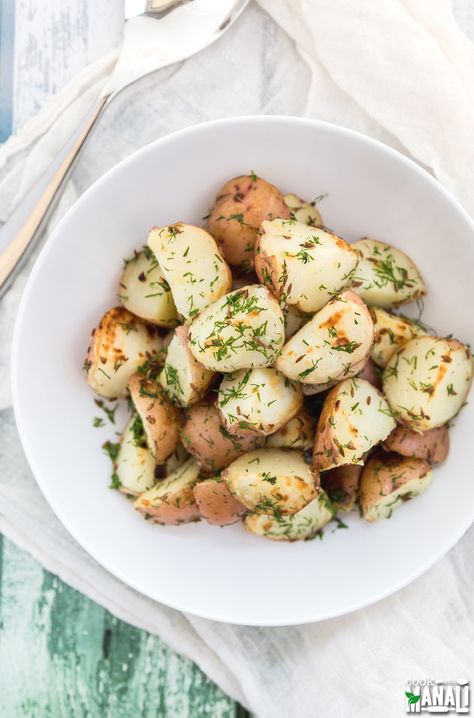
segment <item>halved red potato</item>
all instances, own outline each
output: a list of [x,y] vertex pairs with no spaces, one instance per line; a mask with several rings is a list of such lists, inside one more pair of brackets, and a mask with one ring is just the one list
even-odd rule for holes
[[196,461],[191,458],[174,472],[137,498],[134,504],[135,509],[144,515],[146,519],[150,519],[155,523],[177,525],[197,520],[201,517],[194,494],[193,489],[199,480],[199,467]]
[[234,523],[240,519],[242,515],[246,512],[246,508],[232,495],[225,481],[219,477],[213,477],[201,481],[195,485],[193,490],[198,507],[201,515],[209,524],[222,526]]
[[335,512],[325,492],[321,488],[317,496],[299,511],[291,515],[281,515],[250,513],[243,519],[244,526],[251,534],[262,536],[271,540],[284,541],[308,540],[312,538],[326,525],[332,520]]
[[275,219],[263,222],[255,250],[255,268],[261,282],[283,303],[296,306],[301,312],[314,313],[321,309],[332,297],[349,283],[358,261],[358,256],[351,246],[338,236],[320,228],[315,228],[294,220]]
[[447,458],[449,451],[449,431],[447,425],[431,429],[421,433],[416,432],[403,426],[399,425],[393,430],[385,440],[383,444],[384,449],[404,456],[417,458],[437,463],[443,462]]
[[267,437],[266,446],[274,448],[291,448],[304,450],[312,447],[314,439],[316,421],[309,412],[303,409],[296,415],[274,433]]
[[363,469],[362,465],[349,464],[347,465],[339,466],[328,471],[324,471],[321,475],[321,485],[327,493],[332,503],[336,509],[348,512],[354,509],[359,493],[359,483],[361,474]]
[[275,369],[269,368],[245,369],[224,376],[219,388],[217,405],[224,425],[230,433],[241,432],[266,436],[276,431],[300,411],[303,403],[303,395],[299,385],[290,381],[282,374]]
[[305,384],[330,384],[360,370],[367,360],[373,340],[373,322],[367,307],[355,293],[349,290],[342,293],[330,301],[285,344],[276,362],[276,367],[289,378]]
[[212,371],[229,372],[249,368],[267,367],[273,364],[284,342],[284,321],[282,312],[276,300],[266,288],[260,285],[251,285],[230,293],[207,308],[192,322],[189,334],[190,349],[197,361]]
[[165,327],[174,327],[178,323],[177,314],[170,287],[154,255],[148,247],[144,247],[141,251],[135,252],[134,257],[126,261],[119,283],[119,298],[122,305],[135,315],[151,323]]
[[152,487],[156,480],[156,462],[150,450],[144,441],[143,426],[135,413],[128,421],[119,442],[119,450],[116,462],[114,464],[114,473],[118,479],[120,491],[128,495],[138,495]]
[[378,389],[381,389],[382,386],[381,373],[376,364],[369,358],[365,363],[361,370],[357,374],[357,378],[364,379],[370,383]]
[[153,356],[158,356],[162,346],[162,339],[157,333],[156,328],[135,316],[123,307],[115,307],[106,312],[103,316],[98,326],[92,332],[90,344],[84,366],[88,383],[98,395],[108,398],[120,398],[126,395],[128,381],[137,368]]
[[168,347],[164,366],[159,376],[159,381],[166,393],[174,403],[184,407],[189,406],[199,401],[205,394],[215,375],[196,360],[190,349],[189,342],[189,326],[178,326],[175,331],[173,338]]
[[182,318],[189,320],[230,290],[232,281],[230,269],[224,260],[214,239],[210,234],[201,228],[178,222],[169,226],[152,228],[148,238],[148,244],[156,258],[172,292],[177,311]]
[[371,313],[374,324],[374,343],[370,355],[372,360],[380,367],[385,367],[395,352],[415,337],[426,333],[418,324],[408,318],[390,313],[383,309],[376,307],[371,307]]
[[383,518],[390,518],[394,509],[406,501],[417,496],[427,489],[431,482],[432,478],[431,466],[428,462],[420,459],[403,457],[397,454],[379,452],[370,458],[363,470],[360,482],[360,506],[362,517],[369,522],[373,522]]
[[273,185],[251,173],[251,176],[240,176],[227,181],[219,191],[214,205],[208,218],[208,228],[210,232],[217,241],[226,260],[231,265],[236,266],[245,271],[251,271],[254,265],[254,248],[261,221],[275,217],[290,218],[290,211],[284,201],[282,193]]
[[426,294],[426,288],[421,274],[411,259],[403,252],[390,245],[368,237],[364,237],[352,245],[359,257],[357,269],[353,276],[351,286],[367,304],[386,308],[399,306],[404,303],[410,302]]
[[259,437],[255,433],[245,432],[241,435],[229,432],[221,423],[219,411],[213,403],[203,403],[190,407],[185,414],[185,420],[181,432],[181,439],[187,451],[195,457],[199,464],[202,472],[208,474],[213,473],[227,466],[239,456],[262,445],[264,441],[264,437]]
[[293,216],[297,221],[310,226],[323,226],[323,220],[320,212],[316,207],[314,202],[312,203],[306,201],[294,194],[288,194],[284,196],[284,201],[289,208]]
[[464,403],[472,383],[472,355],[469,347],[456,340],[424,335],[413,339],[392,356],[383,373],[383,391],[398,422],[420,432],[442,426],[455,416]]
[[319,486],[319,473],[310,467],[305,461],[302,452],[286,449],[259,449],[238,458],[223,471],[222,476],[226,481],[231,493],[247,508],[253,512],[269,514],[277,516],[294,514],[316,497]]
[[330,390],[324,402],[323,408],[318,422],[313,452],[313,465],[317,470],[322,471],[348,464],[362,464],[364,455],[371,448],[385,439],[394,428],[396,424],[387,401],[375,387],[365,380],[353,378],[345,380]]
[[142,421],[148,446],[157,463],[164,463],[175,450],[179,441],[180,416],[178,410],[167,398],[160,384],[145,372],[138,372],[130,378],[128,385],[130,396],[136,410]]

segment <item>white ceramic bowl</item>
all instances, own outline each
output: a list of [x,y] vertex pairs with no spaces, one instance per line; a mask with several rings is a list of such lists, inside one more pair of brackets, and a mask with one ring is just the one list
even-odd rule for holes
[[441,333],[453,333],[463,341],[474,341],[474,316],[471,310],[474,257],[473,224],[463,210],[431,176],[395,151],[353,131],[315,121],[285,117],[249,117],[222,120],[191,127],[152,143],[108,172],[81,197],[53,233],[33,270],[18,313],[13,356],[13,386],[15,413],[28,461],[47,500],[72,535],[98,562],[130,586],[167,605],[211,619],[243,624],[270,625],[299,624],[333,617],[367,605],[395,592],[419,575],[450,549],[474,520],[474,486],[470,454],[474,432],[474,410],[469,404],[455,421],[449,460],[435,470],[433,484],[423,496],[400,507],[390,519],[370,526],[354,514],[347,519],[349,530],[326,530],[323,540],[285,544],[249,536],[240,524],[221,529],[201,523],[177,527],[152,526],[143,521],[123,496],[108,489],[110,466],[99,445],[113,434],[112,428],[95,429],[90,422],[97,411],[81,370],[90,331],[104,311],[116,303],[117,283],[123,258],[145,242],[150,227],[180,220],[200,224],[222,183],[230,177],[253,170],[281,188],[309,199],[328,192],[321,206],[325,222],[350,242],[367,234],[406,250],[421,269],[429,287],[424,319]]

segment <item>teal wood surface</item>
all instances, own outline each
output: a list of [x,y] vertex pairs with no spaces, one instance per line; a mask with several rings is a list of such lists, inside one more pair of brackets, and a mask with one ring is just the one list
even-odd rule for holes
[[107,611],[68,586],[44,569],[32,558],[0,535],[0,718],[199,718],[203,716],[215,718],[243,718],[249,714],[217,688],[191,661],[177,655],[157,638],[116,619]]

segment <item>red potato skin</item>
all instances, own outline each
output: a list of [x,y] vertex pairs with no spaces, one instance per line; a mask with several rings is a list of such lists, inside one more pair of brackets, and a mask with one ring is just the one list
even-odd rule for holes
[[361,371],[357,375],[357,377],[366,380],[379,390],[381,390],[382,385],[380,372],[378,371],[377,367],[373,361],[369,358],[367,362]]
[[215,473],[221,469],[226,467],[239,456],[264,444],[264,437],[259,437],[253,432],[247,432],[243,435],[233,435],[230,439],[230,433],[222,425],[218,409],[212,404],[202,403],[186,410],[184,415],[185,419],[181,432],[181,440],[186,450],[195,457],[199,464],[203,473],[208,474]]
[[202,517],[210,524],[222,526],[231,524],[237,522],[242,516],[246,512],[246,508],[232,495],[226,483],[221,479],[210,478],[202,481],[194,486],[194,495]]
[[135,505],[136,510],[154,523],[169,525],[178,525],[199,520],[201,515],[193,491],[193,487],[188,487],[179,493],[179,502],[176,496],[171,495],[163,498],[158,506],[153,507],[146,499],[138,499]]
[[436,463],[440,463],[446,460],[449,452],[449,431],[446,425],[428,430],[422,433],[418,433],[399,424],[392,432],[383,443],[383,449],[389,452],[394,452],[400,455],[408,457],[413,457]]
[[363,465],[343,465],[322,473],[320,477],[322,487],[326,492],[336,508],[348,512],[354,508],[358,496],[359,482],[363,469]]
[[255,176],[239,176],[228,181],[219,191],[214,205],[208,218],[207,228],[218,243],[226,261],[231,265],[239,267],[245,271],[252,271],[254,264],[254,249],[258,232],[261,222],[267,219],[278,218],[289,219],[291,215],[288,207],[285,203],[281,192],[276,187],[262,179]]

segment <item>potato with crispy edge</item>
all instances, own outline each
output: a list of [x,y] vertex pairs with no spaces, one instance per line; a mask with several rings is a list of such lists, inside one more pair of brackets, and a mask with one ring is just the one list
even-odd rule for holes
[[226,483],[221,477],[217,476],[206,479],[195,485],[193,490],[199,509],[201,515],[209,524],[223,526],[234,523],[239,520],[246,511],[246,509],[231,493]]
[[421,274],[411,259],[403,252],[388,244],[368,237],[364,237],[356,242],[352,246],[359,256],[359,261],[352,280],[352,287],[367,304],[386,308],[395,307],[422,297],[427,291]]
[[221,423],[219,411],[213,403],[201,403],[186,409],[184,422],[181,432],[181,440],[187,451],[195,457],[199,464],[202,473],[211,474],[227,466],[239,456],[262,445],[265,438],[257,436],[254,432],[245,432],[241,435],[229,432]]
[[135,253],[133,257],[126,261],[119,283],[119,298],[122,305],[135,315],[151,323],[165,327],[174,327],[178,322],[177,313],[170,287],[155,257],[147,245],[140,251]]
[[284,201],[289,208],[293,216],[297,221],[310,226],[316,226],[321,227],[324,223],[320,212],[316,207],[315,202],[307,202],[296,195],[291,193],[284,196]]
[[166,393],[172,401],[180,406],[187,407],[197,402],[203,397],[210,385],[215,375],[196,360],[190,350],[188,337],[189,331],[189,326],[178,326],[175,331],[174,336],[168,347],[164,366],[159,376],[159,381]]
[[250,513],[243,519],[244,527],[252,534],[278,541],[285,541],[308,540],[312,538],[332,520],[335,511],[325,492],[320,488],[318,495],[301,510],[291,515],[279,515]]
[[128,385],[131,399],[143,425],[148,446],[157,463],[164,463],[176,449],[179,439],[180,418],[178,410],[168,399],[165,395],[162,387],[152,376],[148,371],[135,373],[130,379]]
[[228,181],[219,191],[214,205],[208,217],[208,229],[217,241],[226,260],[229,264],[238,267],[244,271],[251,271],[254,264],[254,248],[261,221],[275,217],[290,218],[290,211],[283,199],[283,195],[275,186],[253,174],[249,176],[239,176]]
[[297,383],[289,381],[285,376],[275,369],[271,368],[241,370],[224,376],[219,388],[217,405],[221,416],[222,422],[229,432],[236,433],[242,432],[266,436],[275,432],[299,412],[302,407],[303,399],[301,388]]
[[136,496],[149,489],[156,483],[156,462],[144,439],[143,428],[140,420],[135,413],[129,420],[119,440],[119,449],[116,461],[114,465],[114,472],[120,483],[119,490],[126,495]]
[[200,512],[194,495],[193,488],[199,480],[199,467],[196,461],[191,458],[174,472],[138,497],[134,504],[136,510],[155,523],[174,525],[195,521],[200,518]]
[[472,354],[468,347],[457,340],[425,335],[411,340],[392,357],[384,370],[382,378],[384,393],[398,422],[415,430],[421,432],[444,425],[457,414],[466,399],[472,380]]
[[257,513],[271,514],[276,516],[293,514],[300,510],[316,496],[319,485],[319,473],[310,467],[305,461],[302,452],[288,449],[259,449],[238,458],[221,473],[231,492],[247,509]]
[[232,281],[230,269],[224,260],[214,239],[210,234],[201,228],[178,222],[169,226],[153,228],[148,237],[148,244],[158,262],[166,280],[170,286],[177,311],[183,319],[188,320],[194,317],[206,307],[230,290]]
[[283,303],[296,306],[301,312],[314,313],[320,310],[332,297],[349,283],[358,261],[358,256],[351,246],[338,236],[320,228],[314,228],[293,220],[277,219],[263,222],[255,251],[255,268],[260,281]]
[[317,427],[313,453],[313,465],[319,472],[347,464],[362,464],[364,455],[371,448],[386,438],[396,425],[389,406],[382,394],[366,380],[354,378],[345,380],[330,390],[326,397]]
[[327,493],[332,503],[336,509],[348,512],[354,509],[359,493],[359,483],[361,474],[363,469],[363,465],[348,464],[325,471],[321,474],[321,484],[323,488]]
[[98,395],[108,398],[119,398],[126,396],[128,380],[136,371],[138,367],[152,357],[158,355],[162,346],[162,340],[154,327],[135,316],[123,307],[115,307],[106,312],[103,316],[98,326],[92,332],[91,340],[84,366],[87,382]]
[[330,384],[350,375],[354,366],[357,373],[366,361],[371,348],[373,337],[373,323],[368,309],[359,297],[352,291],[345,291],[330,301],[285,344],[276,362],[277,369],[291,379],[306,384]]
[[426,460],[430,462],[441,463],[447,458],[449,451],[449,431],[447,425],[431,429],[421,433],[416,432],[403,426],[398,425],[389,435],[383,443],[382,447],[387,451],[394,452],[403,456],[412,457]]
[[370,458],[363,470],[360,482],[360,507],[362,517],[369,522],[374,522],[382,518],[390,518],[394,509],[406,501],[419,495],[428,488],[432,479],[431,467],[428,462],[417,458],[410,458],[391,453],[378,452]]
[[374,324],[374,343],[370,355],[374,363],[381,367],[385,367],[395,352],[415,337],[426,333],[418,324],[408,318],[390,313],[383,309],[376,307],[372,307],[370,311]]
[[273,364],[284,342],[284,321],[282,312],[276,300],[266,288],[260,285],[251,285],[230,293],[213,304],[201,313],[191,324],[189,335],[190,350],[196,359],[210,371],[231,372],[241,369],[265,367]]
[[304,409],[296,415],[274,433],[267,437],[266,446],[274,448],[289,448],[305,450],[312,447],[314,439],[316,421],[309,412]]

